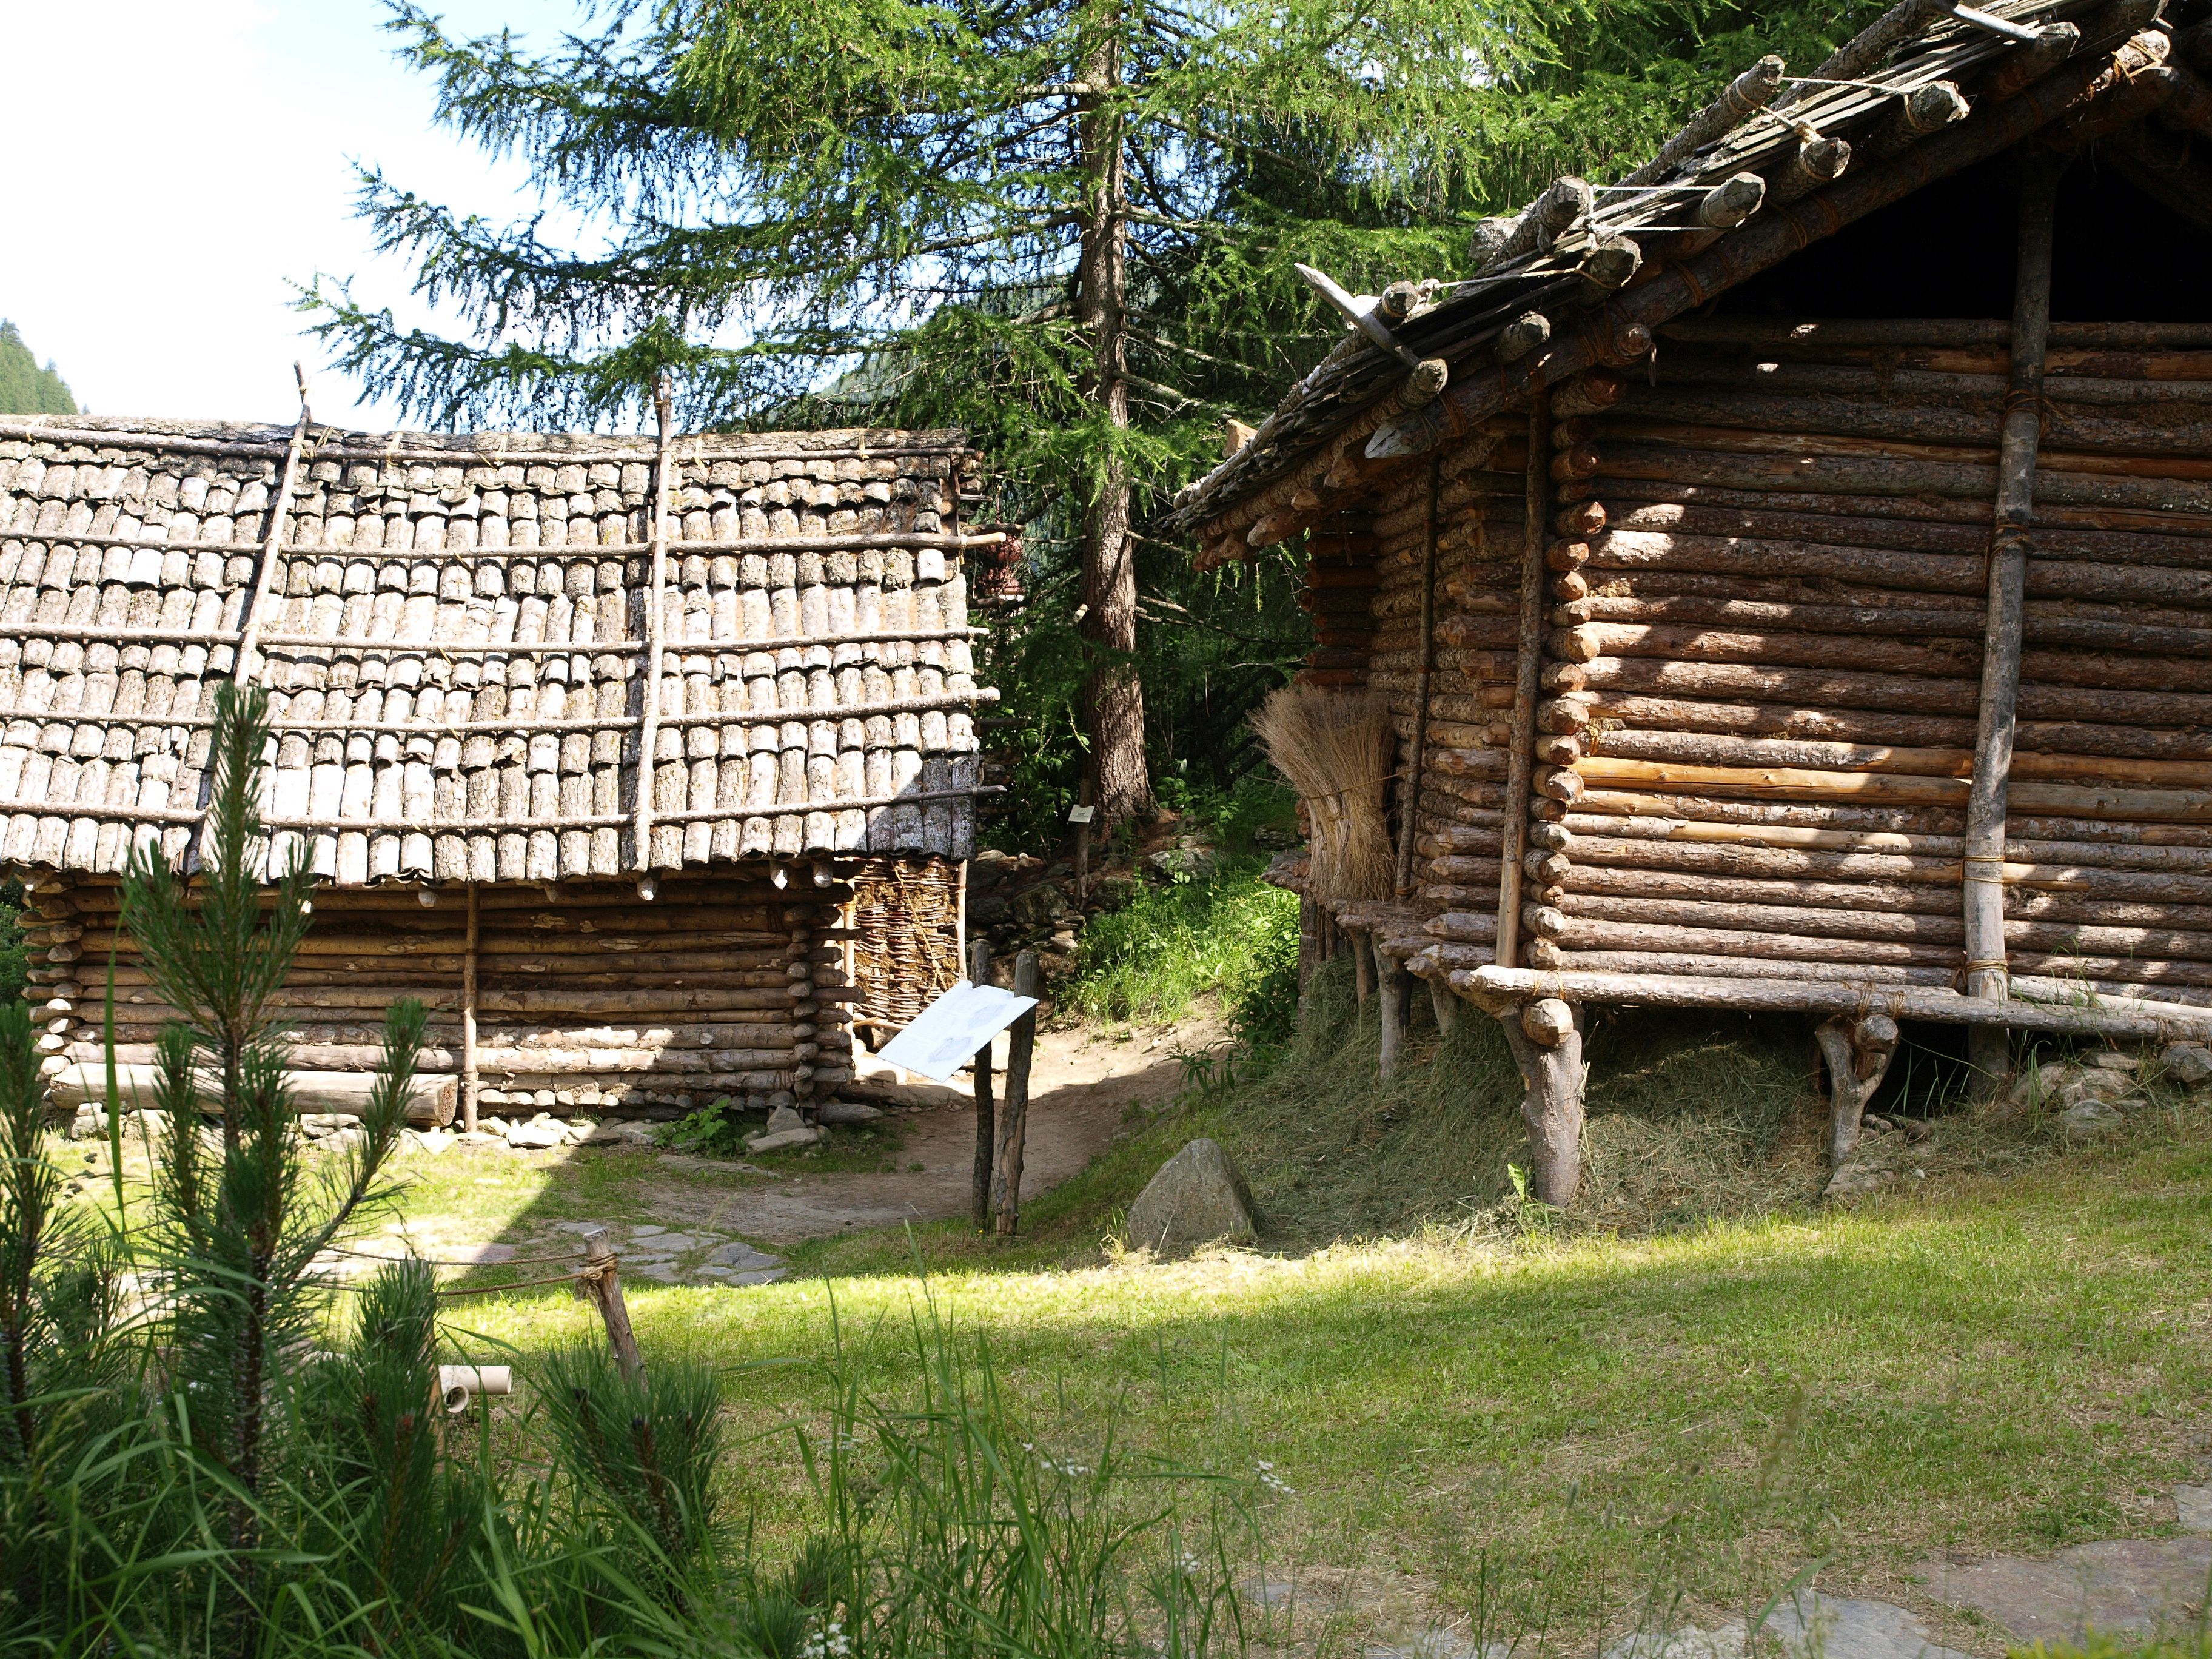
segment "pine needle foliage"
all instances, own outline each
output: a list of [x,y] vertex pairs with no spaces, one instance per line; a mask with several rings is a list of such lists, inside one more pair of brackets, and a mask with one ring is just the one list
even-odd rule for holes
[[434,424],[641,424],[657,374],[674,374],[681,420],[695,428],[871,424],[964,427],[990,454],[1002,519],[1026,525],[1030,609],[1004,629],[987,667],[1006,690],[1020,821],[1006,839],[1036,843],[1086,780],[1106,823],[1146,809],[1165,769],[1225,789],[1257,759],[1240,719],[1310,647],[1287,560],[1201,578],[1143,527],[1179,486],[1219,460],[1225,416],[1256,420],[1344,335],[1292,270],[1316,264],[1355,289],[1464,276],[1468,228],[1568,172],[1616,177],[1764,51],[1808,69],[1880,8],[1879,0],[1796,0],[1755,9],[1723,0],[619,0],[580,12],[582,29],[540,51],[508,34],[462,38],[412,0],[394,0],[401,56],[437,82],[439,120],[491,154],[522,161],[538,199],[507,223],[462,214],[370,166],[359,198],[379,250],[411,264],[416,295],[458,320],[452,333],[408,326],[342,283],[319,282],[303,299],[345,370]]

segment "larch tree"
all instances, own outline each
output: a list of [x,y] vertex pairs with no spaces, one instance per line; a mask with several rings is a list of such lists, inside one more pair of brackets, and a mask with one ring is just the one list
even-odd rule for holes
[[[596,11],[598,29],[535,51],[508,35],[466,40],[404,0],[392,19],[406,59],[438,80],[440,119],[490,151],[525,161],[545,212],[500,225],[462,215],[366,169],[361,201],[380,249],[412,260],[418,296],[462,319],[458,338],[404,326],[340,284],[307,295],[343,367],[422,420],[617,424],[641,420],[658,374],[674,374],[681,419],[697,427],[801,425],[837,419],[965,426],[988,447],[1009,509],[1043,546],[1072,546],[1081,600],[1045,624],[1079,630],[1072,648],[1090,787],[1106,824],[1149,809],[1145,684],[1137,560],[1147,514],[1218,454],[1224,415],[1257,416],[1343,334],[1293,274],[1301,260],[1369,289],[1397,276],[1448,278],[1465,263],[1465,226],[1572,167],[1599,168],[1653,142],[1727,73],[1791,35],[1813,56],[1867,8],[1842,0],[1777,9],[1764,18],[1696,0],[632,0]],[[1170,642],[1213,625],[1185,589],[1152,610]]]

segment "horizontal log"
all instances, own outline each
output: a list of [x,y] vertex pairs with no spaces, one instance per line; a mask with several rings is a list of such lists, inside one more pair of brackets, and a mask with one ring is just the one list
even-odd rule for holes
[[[1782,903],[1750,899],[1621,896],[1569,892],[1559,907],[1565,919],[1562,948],[1570,948],[1575,928],[1583,921],[1660,926],[1932,945],[1954,945],[1963,939],[1963,918],[1958,912],[1878,908],[1927,902],[1923,890],[1864,884],[1854,904],[1844,902],[1838,884],[1820,884],[1836,905],[1807,902],[1810,890],[1801,884],[1753,884],[1723,889],[1718,878],[1699,878],[1717,891],[1749,891],[1769,884],[1796,902]],[[2008,946],[2033,951],[2097,952],[2148,960],[2212,962],[2212,932],[2149,924],[2055,921],[2008,918],[2003,929]],[[2037,894],[2027,901],[2051,908],[2057,899]]]
[[1667,975],[1951,987],[1958,975],[1950,969],[1838,962],[1768,959],[1754,956],[1729,957],[1656,951],[1576,951],[1562,952],[1561,971]]
[[1497,921],[1494,915],[1465,911],[1448,911],[1427,920],[1424,929],[1435,938],[1459,943],[1489,944],[1495,941]]
[[[1916,866],[1901,873],[1788,871],[1788,854],[1772,854],[1766,868],[1744,864],[1736,869],[1662,867],[1674,863],[1697,866],[1697,860],[1668,860],[1665,854],[1688,850],[1662,843],[1644,843],[1656,857],[1599,863],[1593,858],[1577,860],[1566,872],[1562,905],[1565,913],[1643,919],[1578,902],[1582,899],[1664,899],[1750,907],[1807,907],[1901,916],[1933,916],[1954,921],[1961,909],[1956,864],[1945,882],[1938,861],[1899,860]],[[2024,922],[2069,922],[2087,927],[2212,931],[2212,890],[2203,878],[2022,864],[2023,880],[2007,882],[2002,894],[2006,916]],[[1878,930],[1856,936],[1893,937]]]
[[[1873,744],[1822,740],[1607,728],[1593,732],[1588,739],[1591,756],[1728,767],[1807,769],[1968,779],[1976,758],[1971,747]],[[2201,791],[2212,789],[2212,761],[2017,752],[2010,768],[2010,779]]]
[[[1808,492],[1857,496],[1951,496],[1978,501],[1994,494],[1996,471],[1993,464],[1877,453],[1839,455],[1778,453],[1727,447],[1710,437],[1698,447],[1675,447],[1650,442],[1607,444],[1602,476],[1570,487],[1609,502],[1613,479],[1776,492]],[[2204,514],[2212,512],[2212,485],[2200,480],[2156,476],[2104,476],[2057,462],[2085,459],[2051,457],[2052,465],[2037,466],[2034,486],[2037,502]],[[2201,463],[2177,460],[2158,464],[2169,468],[2194,467]]]
[[[1923,525],[1989,526],[1992,521],[1992,503],[1978,498],[1932,495],[1875,496],[1863,493],[1730,486],[1679,480],[1600,477],[1594,483],[1613,509],[1696,507],[1713,513],[1743,512],[1796,516],[1832,515],[1839,522],[1875,517]],[[2049,502],[2038,498],[2037,535],[2053,530],[2069,534],[2140,535],[2166,543],[2212,536],[2212,514],[2163,509]]]
[[[1674,816],[1618,816],[1587,810],[1569,814],[1565,823],[1577,860],[1587,863],[1640,861],[1651,854],[1630,854],[1625,844],[1668,843],[1670,864],[1685,847],[1747,856],[1771,849],[1778,858],[1875,855],[1898,858],[1936,872],[1926,878],[1955,882],[1961,873],[1962,836],[1951,834],[1867,830],[1744,823],[1711,823]],[[2124,844],[2087,841],[2039,839],[2008,835],[2006,879],[2032,885],[2045,884],[2045,872],[2089,870],[2136,872],[2160,878],[2212,875],[2212,847]],[[1875,868],[1812,862],[1801,866],[1805,872]],[[1672,867],[1723,868],[1686,861]],[[1584,802],[1598,799],[1602,792],[1592,792]],[[2010,828],[2033,820],[2012,820]],[[1652,798],[1671,803],[1682,798]]]
[[[1802,319],[1733,315],[1713,317],[1681,317],[1659,325],[1656,331],[1664,339],[1690,345],[1741,347],[1790,347],[1806,353],[1826,347],[1980,347],[2004,352],[2008,360],[1990,372],[2002,374],[2008,367],[2012,325],[2003,319]],[[2212,349],[2212,323],[2055,322],[2049,325],[2048,340],[2054,365],[2069,351]]]
[[[1959,605],[1881,605],[1619,591],[1640,585],[1626,580],[1606,583],[1606,591],[1559,605],[1549,614],[1553,625],[1573,627],[1589,623],[1678,626],[1698,624],[1728,630],[1979,640],[1983,618]],[[2164,610],[2153,615],[2106,616],[2100,613],[2119,607],[2084,607],[2074,602],[2030,601],[2023,609],[2022,635],[2028,644],[2212,658],[2212,611]],[[2200,585],[2212,603],[2212,572],[2176,572],[2192,591],[2167,596],[2185,603]],[[1662,576],[1652,586],[1673,585]],[[1717,583],[1725,578],[1689,578]]]
[[[1587,787],[1662,786],[1713,793],[1960,807],[1966,802],[1966,779],[1775,767],[1742,769],[1591,757],[1577,763],[1575,770]],[[2151,821],[2212,822],[2212,790],[2100,787],[2056,782],[2016,781],[2008,791],[2011,804],[2023,810]]]
[[1878,963],[1936,968],[1955,972],[1964,961],[1960,949],[1954,945],[1800,934],[1745,927],[1692,927],[1665,923],[1627,921],[1578,916],[1571,918],[1557,944],[1565,951],[1614,951],[1758,957],[1778,959]]
[[[1993,399],[2000,407],[2009,384],[2008,374],[1875,368],[1801,360],[1785,362],[1740,355],[1723,356],[1677,351],[1673,353],[1659,375],[1662,392],[1691,387],[1711,396],[1724,387],[1793,399],[1799,395],[1844,399],[1891,400],[1899,404],[1977,407]],[[2148,389],[2140,379],[2070,374],[2052,382],[2048,404],[2080,410],[2143,406]],[[2155,387],[2156,403],[2188,416],[2199,406],[2212,404],[2212,382],[2166,381]]]
[[[1647,433],[1662,436],[1685,429],[1745,427],[1759,432],[1855,437],[1984,449],[1993,447],[2001,423],[2006,383],[1991,379],[1989,390],[1973,399],[1919,401],[1903,394],[1854,398],[1807,389],[1785,395],[1683,388],[1638,389],[1601,424],[1601,437],[1634,442]],[[2212,406],[2197,404],[2197,419],[2177,418],[2179,410],[2160,410],[2161,420],[2051,400],[2045,403],[2045,434],[2038,465],[2069,452],[2114,453],[2131,457],[2212,457]],[[1589,471],[1577,476],[1589,477],[1598,469],[1592,453]]]
[[[1837,708],[1963,714],[1973,712],[1978,690],[1972,682],[1778,665],[1673,660],[1644,657],[1601,657],[1580,665],[1584,684],[1592,690],[1632,691],[1702,699],[1747,699]],[[2028,722],[2081,721],[2154,727],[2201,726],[2212,720],[2212,696],[2076,686],[2027,684],[2020,692],[2021,715]]]
[[[360,1115],[368,1108],[378,1079],[368,1073],[287,1070],[283,1078],[295,1111]],[[418,1127],[442,1126],[452,1121],[458,1091],[453,1078],[422,1075],[411,1083],[407,1098],[407,1121]],[[48,1080],[49,1093],[57,1106],[68,1110],[86,1103],[103,1104],[106,1097],[107,1074],[105,1064],[75,1062]],[[134,1110],[155,1106],[159,1074],[152,1065],[118,1065],[116,1079],[124,1110]],[[197,1103],[203,1112],[216,1112],[220,1105],[221,1081],[213,1073],[195,1073]]]
[[1956,992],[1921,986],[1886,986],[1875,982],[1742,979],[1540,971],[1494,966],[1454,973],[1453,988],[1486,1003],[1500,1005],[1546,997],[1580,1003],[1715,1008],[1746,1011],[1856,1015],[1875,1008],[1897,1019],[2056,1031],[2096,1031],[2115,1036],[2154,1038],[2212,1029],[2207,1012],[2179,1004],[2149,1014],[2099,1006],[1972,999]]
[[[1989,512],[1974,503],[1904,499],[1753,495],[1745,501],[1673,500],[1658,489],[1637,486],[1639,494],[1616,505],[1613,528],[1631,534],[1697,537],[1940,554],[1978,558],[1985,551],[1990,531]],[[2079,528],[2039,521],[2030,544],[2032,556],[2072,559],[2106,567],[2115,563],[2203,568],[2212,565],[2212,520],[2196,533],[2161,533],[2136,529]]]

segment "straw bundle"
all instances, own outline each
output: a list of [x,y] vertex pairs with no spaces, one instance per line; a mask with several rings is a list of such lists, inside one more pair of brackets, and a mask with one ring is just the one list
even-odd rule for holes
[[1384,786],[1393,769],[1396,741],[1388,703],[1375,693],[1294,684],[1274,692],[1249,720],[1273,763],[1291,784],[1307,811],[1310,827],[1310,893],[1328,901],[1387,898],[1394,890],[1395,859],[1385,817]]

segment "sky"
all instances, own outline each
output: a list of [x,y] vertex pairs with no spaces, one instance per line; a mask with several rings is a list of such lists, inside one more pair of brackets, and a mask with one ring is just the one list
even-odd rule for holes
[[[396,307],[404,321],[434,320],[407,300],[408,272],[400,261],[373,259],[367,226],[352,216],[355,160],[380,164],[395,183],[501,220],[532,207],[519,166],[493,161],[433,125],[433,86],[392,59],[381,0],[0,0],[7,89],[0,112],[11,164],[0,171],[0,305],[40,362],[54,361],[82,407],[100,414],[290,422],[298,413],[292,364],[309,372],[316,420],[382,431],[400,423],[393,409],[362,399],[360,387],[325,362],[291,301],[318,275],[355,279],[357,297]],[[548,43],[583,18],[571,0],[433,0],[432,8],[467,34],[507,27]]]

